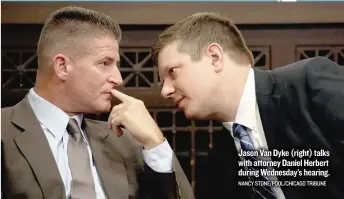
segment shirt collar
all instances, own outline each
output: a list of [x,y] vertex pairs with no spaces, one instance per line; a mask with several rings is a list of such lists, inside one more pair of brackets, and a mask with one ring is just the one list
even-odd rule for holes
[[[63,136],[65,132],[68,122],[71,117],[63,111],[58,107],[46,100],[41,97],[35,92],[33,88],[29,90],[28,98],[29,102],[33,110],[33,111],[37,118],[40,123],[47,128],[54,137],[59,140],[62,139]],[[72,117],[76,119],[80,128],[81,128],[82,118],[83,120],[83,116],[81,113],[80,115],[76,115]]]
[[233,124],[236,123],[240,124],[252,130],[253,130],[257,131],[256,118],[256,111],[255,107],[256,107],[255,81],[254,72],[252,68],[250,68],[243,92],[243,93],[240,100],[237,112],[234,122],[223,122],[223,126],[233,134],[232,129]]

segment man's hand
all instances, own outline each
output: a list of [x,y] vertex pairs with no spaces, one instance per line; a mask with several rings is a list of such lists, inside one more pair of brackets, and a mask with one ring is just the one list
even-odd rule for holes
[[147,149],[150,149],[164,142],[164,138],[159,128],[156,123],[147,110],[143,102],[139,100],[113,89],[111,92],[112,96],[123,102],[118,105],[113,107],[108,119],[109,129],[114,129],[119,137],[123,134],[123,132],[120,127],[122,125],[126,128],[131,135]]

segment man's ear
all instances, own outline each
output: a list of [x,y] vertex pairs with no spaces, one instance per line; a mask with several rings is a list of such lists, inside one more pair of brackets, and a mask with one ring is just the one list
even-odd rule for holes
[[53,69],[55,73],[55,74],[59,79],[63,81],[67,79],[68,74],[70,71],[70,65],[72,62],[68,57],[62,54],[57,54],[53,59]]
[[211,58],[212,64],[215,70],[215,72],[219,72],[223,69],[224,65],[224,53],[222,47],[217,43],[212,43],[207,47],[206,52]]

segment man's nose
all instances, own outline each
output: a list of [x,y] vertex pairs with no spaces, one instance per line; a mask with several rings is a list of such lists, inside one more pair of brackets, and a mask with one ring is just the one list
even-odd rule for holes
[[173,85],[167,82],[164,82],[162,86],[161,95],[162,97],[168,99],[169,97],[170,99],[172,95],[175,91],[175,89]]
[[122,86],[123,82],[123,80],[120,72],[118,68],[116,68],[109,78],[109,82],[110,82],[114,84],[116,85],[114,86]]
[[123,84],[123,80],[122,77],[120,73],[116,74],[118,75],[112,75],[108,78],[108,82],[112,83],[112,85],[113,83],[115,87],[120,86],[124,85]]

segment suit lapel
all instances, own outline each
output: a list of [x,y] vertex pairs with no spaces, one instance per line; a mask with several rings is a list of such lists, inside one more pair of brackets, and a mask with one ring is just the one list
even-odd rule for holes
[[[284,109],[284,104],[282,99],[282,93],[285,94],[284,90],[287,90],[284,85],[276,85],[273,78],[271,71],[264,71],[255,69],[256,83],[256,91],[257,101],[259,108],[262,123],[264,130],[267,143],[270,150],[275,149],[279,150],[282,149],[286,149],[290,151],[290,141],[285,132],[285,121],[286,113]],[[294,192],[288,187],[281,187],[285,196],[287,197],[295,197]],[[292,155],[285,157],[281,157],[279,158],[275,156],[271,157],[273,161],[281,161],[281,159],[294,160]],[[284,176],[279,176],[278,179],[283,181],[284,180],[288,180],[288,178]],[[282,170],[286,168],[281,166],[282,167],[274,168],[277,170]]]
[[85,120],[85,130],[87,134],[93,156],[94,164],[97,169],[98,174],[104,191],[108,198],[115,199],[119,199],[128,198],[129,193],[128,186],[127,172],[122,155],[121,155],[119,146],[114,139],[111,139],[112,135],[109,135],[109,130],[100,127],[101,124],[95,121]]
[[64,185],[48,142],[40,125],[30,106],[27,95],[23,100],[14,107],[14,113],[12,119],[12,123],[14,124],[22,130],[21,134],[15,137],[15,142],[18,148],[25,157],[30,165],[41,189],[45,198],[49,198],[53,196],[57,198],[65,198],[65,194]]
[[260,115],[266,139],[269,149],[276,149],[283,148],[285,145],[284,139],[280,136],[283,136],[283,112],[280,107],[281,107],[281,96],[277,90],[271,71],[263,71],[258,69],[254,69],[255,73],[256,93],[257,101]]

